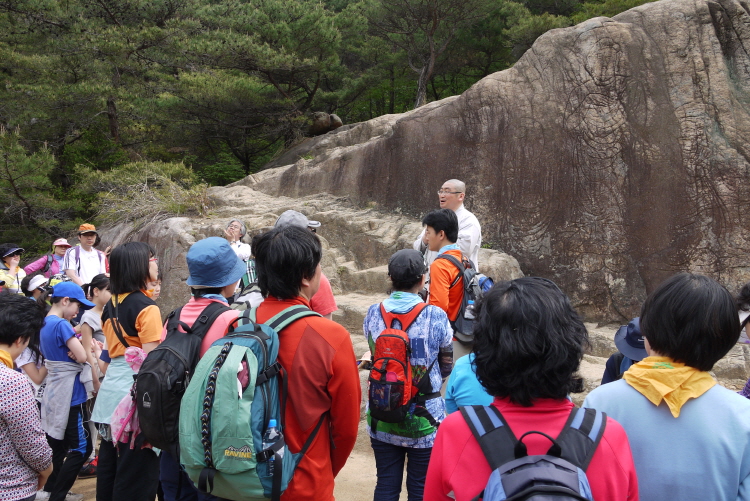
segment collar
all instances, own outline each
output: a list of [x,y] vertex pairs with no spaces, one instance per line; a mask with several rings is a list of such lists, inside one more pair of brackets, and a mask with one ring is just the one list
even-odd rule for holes
[[290,299],[279,299],[275,297],[269,295],[264,302],[269,302],[269,301],[278,305],[282,305],[285,307],[296,305],[303,305],[311,309],[310,302],[306,299],[303,296],[299,295],[294,298]]
[[0,362],[10,369],[14,369],[14,365],[12,357],[10,353],[4,350],[0,349]]
[[624,373],[623,378],[627,383],[657,406],[663,401],[667,404],[671,413],[675,418],[679,417],[682,406],[690,399],[697,398],[714,386],[716,382],[708,373],[675,361],[667,357],[658,357],[650,356],[633,365]]
[[383,305],[386,312],[393,312],[397,314],[405,313],[412,310],[416,305],[423,302],[422,298],[417,294],[400,291],[394,291],[389,298],[383,301]]
[[211,293],[212,294],[205,294],[201,296],[202,298],[214,300],[223,302],[227,304],[228,304],[228,299],[223,296],[219,294],[215,294]]
[[450,244],[442,247],[438,252],[438,254],[442,254],[450,250],[454,250],[459,249],[459,247],[457,243],[453,243],[455,244]]

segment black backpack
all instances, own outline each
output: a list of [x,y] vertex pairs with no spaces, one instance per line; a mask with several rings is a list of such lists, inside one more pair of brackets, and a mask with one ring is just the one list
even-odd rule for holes
[[[517,439],[499,410],[493,406],[468,406],[460,408],[461,413],[479,444],[488,463],[493,471],[489,478],[485,488],[474,500],[495,501],[514,501],[527,500],[532,501],[573,500],[586,501],[594,499],[585,472],[603,436],[607,419],[606,414],[593,409],[573,408],[567,421],[556,440],[540,431],[529,431]],[[529,455],[522,439],[531,434],[544,435],[552,444],[546,455]]]
[[[136,401],[142,437],[152,445],[171,453],[175,459],[179,458],[178,438],[179,434],[179,412],[181,399],[190,381],[194,370],[200,359],[200,349],[202,341],[214,321],[223,313],[231,310],[226,304],[219,302],[211,302],[204,309],[191,327],[179,320],[182,306],[170,313],[166,321],[167,334],[164,341],[147,355],[136,377]],[[179,325],[185,332],[178,330]]]
[[467,316],[467,309],[469,301],[476,302],[481,296],[483,291],[479,283],[480,274],[477,273],[476,267],[472,261],[467,258],[463,258],[463,262],[448,254],[441,254],[435,259],[445,259],[452,263],[459,271],[450,288],[454,287],[463,277],[463,297],[461,306],[457,318],[450,323],[454,331],[454,335],[460,342],[468,344],[473,342],[474,315],[472,310]]

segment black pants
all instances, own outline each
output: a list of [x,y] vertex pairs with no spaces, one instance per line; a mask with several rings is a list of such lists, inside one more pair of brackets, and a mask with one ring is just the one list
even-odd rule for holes
[[64,437],[61,441],[47,435],[47,439],[53,453],[53,470],[44,487],[45,491],[50,492],[50,501],[63,501],[76,480],[78,474],[92,450],[92,443],[88,427],[89,415],[86,403],[70,407],[69,415]]
[[115,447],[111,441],[101,440],[99,451],[97,469],[96,501],[153,501],[156,495],[159,478],[159,457],[150,449],[130,449],[128,444],[120,443]]

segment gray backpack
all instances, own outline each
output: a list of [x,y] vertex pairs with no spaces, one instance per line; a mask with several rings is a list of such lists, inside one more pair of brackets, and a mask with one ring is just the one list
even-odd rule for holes
[[[565,500],[593,501],[593,497],[585,472],[604,433],[607,415],[592,409],[573,409],[560,435],[555,439],[540,431],[529,431],[517,439],[499,410],[493,406],[467,406],[460,409],[461,413],[481,447],[487,461],[493,470],[484,489],[474,500],[495,501],[542,501]],[[546,454],[529,456],[523,439],[530,434],[539,434],[549,439],[552,445]]]

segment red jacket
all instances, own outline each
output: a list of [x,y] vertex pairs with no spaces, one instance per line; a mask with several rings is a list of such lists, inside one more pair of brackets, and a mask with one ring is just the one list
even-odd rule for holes
[[[459,412],[448,415],[439,428],[428,469],[423,499],[432,501],[447,500],[465,501],[475,498],[485,487],[491,471],[479,445]],[[586,472],[595,501],[638,501],[638,489],[636,473],[628,440],[623,428],[614,419],[608,418],[603,437]],[[569,400],[540,399],[531,407],[524,407],[511,403],[506,399],[496,398],[493,404],[500,410],[517,438],[527,431],[542,431],[556,438],[565,424],[573,405]],[[530,435],[524,439],[530,455],[543,454],[549,449],[550,441],[539,435]]]
[[[349,333],[339,324],[321,317],[307,317],[297,321],[281,332],[278,359],[288,374],[288,397],[285,412],[285,438],[292,453],[299,452],[321,416],[327,416],[318,434],[297,468],[293,478],[283,496],[283,500],[305,500],[326,501],[333,500],[334,478],[344,465],[355,444],[360,416],[361,390],[355,354]],[[301,304],[309,307],[308,301],[301,297],[290,300],[279,300],[269,296],[258,308],[256,320],[263,323],[287,307]]]

